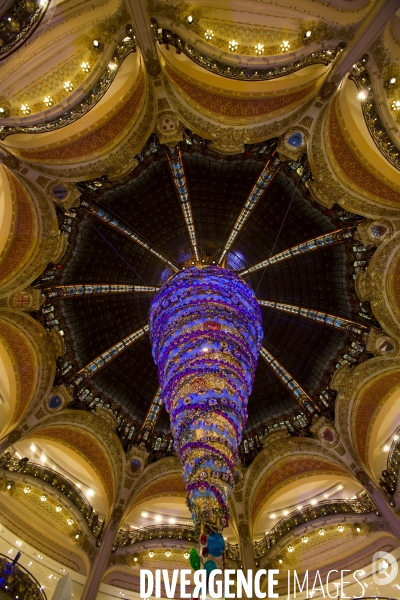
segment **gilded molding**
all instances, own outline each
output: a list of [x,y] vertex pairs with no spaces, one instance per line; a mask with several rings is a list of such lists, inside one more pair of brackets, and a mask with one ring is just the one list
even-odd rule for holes
[[41,173],[62,179],[72,179],[78,181],[84,179],[91,179],[102,175],[107,174],[110,179],[116,179],[128,173],[133,167],[135,160],[135,156],[142,148],[154,128],[156,114],[155,105],[155,98],[153,85],[150,80],[147,84],[147,95],[145,103],[145,107],[137,126],[131,131],[131,135],[125,143],[105,157],[85,164],[73,167],[57,168],[52,168],[41,166],[40,164],[28,163],[31,168]]
[[108,153],[119,144],[126,134],[126,130],[132,128],[143,108],[146,96],[145,72],[141,69],[137,79],[131,89],[117,104],[114,109],[105,115],[93,125],[61,141],[36,149],[29,149],[13,148],[13,152],[22,158],[31,161],[40,161],[49,164],[62,162],[68,164],[90,159],[91,156]]
[[327,115],[327,106],[322,110],[316,122],[310,142],[310,147],[309,158],[314,180],[313,184],[310,186],[310,190],[317,201],[326,206],[331,207],[332,203],[331,198],[346,210],[372,218],[387,217],[399,218],[400,214],[400,210],[388,208],[382,206],[375,202],[368,201],[364,196],[354,194],[351,190],[343,185],[338,179],[330,167],[330,162],[327,156],[323,141],[323,130]]
[[40,218],[40,223],[37,228],[40,231],[39,242],[30,257],[30,261],[24,266],[22,271],[20,266],[12,279],[0,287],[0,299],[5,296],[24,288],[40,275],[49,262],[58,260],[64,253],[66,246],[66,236],[62,233],[58,233],[58,226],[54,206],[46,194],[37,186],[21,175],[18,176],[30,193],[33,202],[36,204],[35,209]]
[[170,63],[166,62],[164,72],[171,84],[176,86],[178,92],[186,102],[199,112],[211,118],[238,125],[246,125],[272,119],[296,108],[299,104],[307,101],[311,96],[315,94],[324,75],[315,77],[312,81],[292,89],[288,93],[277,92],[253,93],[235,92],[200,82],[193,78],[176,70]]
[[337,93],[329,107],[324,135],[328,155],[332,158],[332,166],[333,170],[339,169],[339,175],[350,189],[365,196],[371,201],[386,206],[400,206],[400,187],[392,182],[370,163],[366,159],[361,153],[352,139],[343,117],[339,103],[339,95]]
[[358,392],[367,382],[381,373],[400,369],[400,358],[375,357],[352,368],[345,366],[338,370],[333,377],[331,384],[331,388],[338,392],[336,403],[336,426],[347,450],[352,457],[357,466],[361,467],[362,464],[361,459],[356,450],[356,445],[353,441],[351,428],[348,426],[352,421],[352,415]]
[[213,146],[218,151],[229,153],[243,152],[245,143],[254,143],[268,139],[279,135],[298,120],[306,112],[313,102],[313,98],[306,102],[301,108],[279,121],[275,120],[271,123],[266,124],[254,127],[225,127],[220,124],[216,124],[205,119],[187,108],[179,98],[165,77],[164,84],[170,102],[178,113],[180,118],[185,124],[189,128],[194,132],[209,139],[213,139]]
[[[123,449],[113,427],[108,418],[108,415],[104,415],[102,411],[90,412],[66,409],[46,417],[39,423],[35,427],[31,427],[28,433],[25,437],[32,437],[42,429],[55,427],[60,428],[65,427],[78,432],[86,433],[96,444],[101,446],[103,450],[103,456],[108,458],[112,467],[112,471],[114,482],[113,486],[115,490],[115,498],[117,498],[121,490],[123,481],[123,476],[125,469],[125,459]],[[100,474],[100,478],[102,481],[102,470],[99,466],[97,470]],[[81,455],[87,459],[84,451]],[[74,448],[79,455],[79,449]],[[110,510],[113,504],[110,504]]]
[[400,301],[399,276],[396,270],[400,260],[400,233],[397,234],[382,244],[376,251],[371,260],[365,275],[365,294],[371,305],[372,311],[386,332],[390,334],[399,341],[400,339],[400,314],[399,307]]
[[37,409],[49,392],[53,384],[55,373],[55,364],[56,352],[51,339],[42,326],[29,315],[23,312],[6,309],[0,309],[0,321],[14,325],[20,330],[20,334],[24,337],[34,351],[34,367],[37,371],[34,392],[29,404],[25,408],[24,415],[20,414],[18,421],[13,422],[14,427],[26,421],[31,414]]

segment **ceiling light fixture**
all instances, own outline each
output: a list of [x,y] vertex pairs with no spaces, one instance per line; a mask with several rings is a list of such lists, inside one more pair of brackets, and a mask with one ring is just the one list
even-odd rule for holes
[[255,51],[256,55],[262,55],[264,52],[264,45],[260,43],[258,43],[255,47]]
[[44,104],[48,107],[53,105],[53,99],[51,97],[47,96],[45,96],[44,99]]
[[362,101],[366,100],[368,94],[366,90],[360,90],[357,95],[357,98]]
[[230,51],[235,52],[238,50],[238,42],[235,40],[231,40],[230,42],[229,40],[228,46]]
[[213,39],[214,35],[212,30],[208,29],[205,33],[205,39],[209,41]]
[[21,107],[21,112],[24,114],[28,114],[32,111],[31,110],[28,104],[22,104]]
[[193,24],[194,20],[194,17],[192,15],[188,15],[187,19],[187,23],[190,25]]
[[90,64],[87,62],[85,61],[81,63],[81,68],[83,72],[88,73],[90,70]]
[[286,52],[290,50],[290,42],[286,40],[284,40],[280,45],[281,50],[282,52]]
[[64,84],[64,89],[69,92],[73,90],[73,84],[69,81],[65,81]]

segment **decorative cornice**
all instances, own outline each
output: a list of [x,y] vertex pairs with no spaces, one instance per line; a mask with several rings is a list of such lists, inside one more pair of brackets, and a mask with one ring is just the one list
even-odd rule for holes
[[328,108],[324,108],[319,115],[314,129],[310,146],[311,152],[309,157],[313,175],[315,180],[307,184],[314,198],[323,205],[331,207],[332,203],[331,198],[335,198],[335,201],[346,210],[374,218],[375,217],[393,217],[398,218],[400,214],[400,209],[390,208],[384,207],[376,202],[370,201],[361,195],[361,190],[356,194],[342,184],[333,171],[327,156],[325,145],[323,139],[323,132]]
[[254,93],[229,91],[223,88],[199,82],[198,80],[179,71],[166,61],[164,68],[164,72],[172,84],[177,87],[182,97],[199,112],[217,120],[238,125],[246,125],[272,119],[293,110],[300,104],[305,102],[317,92],[321,79],[321,75],[314,77],[311,81],[285,92],[260,92]]
[[152,83],[148,81],[147,88],[147,92],[144,109],[137,127],[133,128],[127,141],[114,151],[109,153],[106,157],[92,161],[82,165],[62,168],[51,168],[42,166],[39,162],[30,164],[32,169],[53,177],[58,177],[64,180],[69,179],[80,180],[94,178],[106,174],[113,179],[121,177],[127,174],[133,167],[136,160],[135,156],[142,148],[144,144],[154,127],[155,115],[154,89]]
[[89,112],[100,101],[112,84],[123,62],[128,55],[136,51],[136,43],[134,37],[126,36],[126,33],[123,39],[117,44],[113,52],[113,62],[117,67],[111,70],[108,65],[102,71],[97,81],[79,102],[56,117],[52,117],[33,124],[9,125],[5,124],[0,126],[0,139],[2,140],[10,135],[20,133],[38,134],[57,130],[71,124],[79,119]]
[[339,95],[337,94],[330,105],[325,135],[327,149],[333,163],[332,168],[338,170],[340,176],[349,188],[371,200],[387,206],[400,208],[400,187],[383,175],[362,155],[351,138],[351,135],[346,126],[339,106]]
[[213,146],[218,151],[225,153],[232,154],[244,151],[244,143],[255,143],[279,135],[300,118],[308,109],[312,103],[313,99],[308,100],[304,105],[286,117],[280,120],[275,120],[266,124],[253,127],[234,127],[224,126],[220,123],[212,122],[195,113],[193,109],[189,109],[180,99],[167,79],[165,77],[164,84],[171,103],[177,111],[181,120],[193,131],[202,136],[213,140]]
[[400,147],[394,143],[394,137],[385,125],[379,114],[376,102],[366,58],[363,58],[352,67],[349,74],[349,78],[354,81],[359,91],[363,91],[366,94],[365,98],[361,98],[360,101],[365,122],[369,132],[375,144],[381,153],[396,169],[400,170]]
[[146,96],[146,88],[145,75],[142,68],[132,88],[115,107],[112,111],[104,116],[95,124],[74,135],[70,138],[50,145],[34,149],[15,148],[14,152],[23,158],[33,161],[60,164],[60,162],[75,163],[88,159],[94,155],[105,154],[114,148],[126,136],[126,131],[132,129],[143,107]]
[[196,64],[201,67],[217,75],[231,79],[243,81],[268,81],[289,75],[309,66],[317,64],[321,64],[328,66],[332,64],[345,44],[341,43],[338,46],[337,43],[328,44],[328,48],[314,48],[310,50],[308,55],[296,58],[291,57],[291,62],[282,62],[277,66],[271,65],[268,67],[264,67],[265,62],[260,61],[261,65],[251,65],[247,64],[244,66],[232,64],[219,58],[215,58],[203,50],[200,50],[186,40],[181,36],[168,29],[161,28],[156,22],[153,25],[153,30],[157,40],[161,44],[165,44],[168,50],[169,45],[174,47],[180,52],[182,52]]

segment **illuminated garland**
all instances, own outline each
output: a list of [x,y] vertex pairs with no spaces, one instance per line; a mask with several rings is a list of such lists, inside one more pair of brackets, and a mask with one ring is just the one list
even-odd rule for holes
[[247,419],[247,400],[250,395],[263,335],[261,312],[253,292],[240,277],[228,270],[214,265],[201,268],[194,267],[181,271],[166,282],[153,301],[150,310],[150,333],[163,399],[171,418],[172,432],[182,465],[189,507],[196,526],[203,530],[221,530],[229,524],[228,498],[233,482],[233,470],[237,460],[237,451]]

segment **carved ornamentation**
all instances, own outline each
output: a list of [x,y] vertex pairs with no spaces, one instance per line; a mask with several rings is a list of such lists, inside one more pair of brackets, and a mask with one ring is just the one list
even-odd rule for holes
[[309,188],[315,199],[323,205],[330,208],[333,205],[334,201],[347,210],[367,216],[380,218],[389,217],[398,217],[400,210],[387,208],[365,199],[360,195],[355,194],[341,184],[331,169],[329,161],[326,156],[325,147],[322,138],[323,127],[326,116],[326,108],[321,111],[317,121],[313,133],[311,145],[310,163],[315,181],[309,184]]

